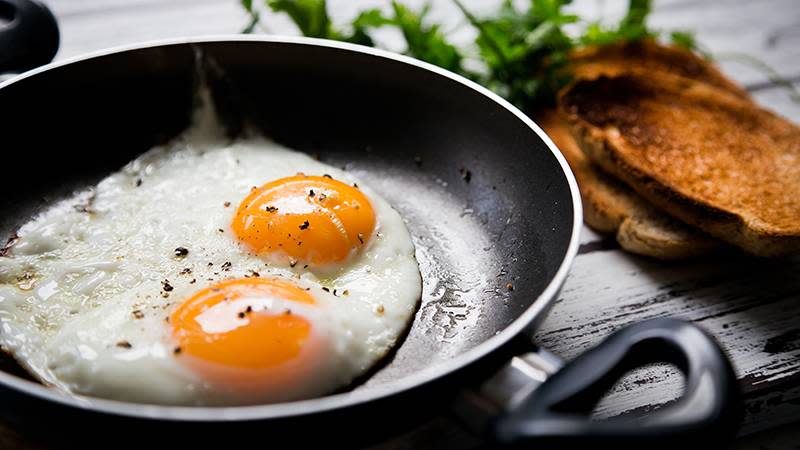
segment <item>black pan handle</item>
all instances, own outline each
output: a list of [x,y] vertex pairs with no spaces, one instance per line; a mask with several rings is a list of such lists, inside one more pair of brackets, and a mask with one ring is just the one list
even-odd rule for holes
[[48,63],[54,58],[59,46],[59,31],[56,20],[48,8],[39,2],[31,0],[0,0],[0,73],[13,72],[22,72]]
[[[713,338],[696,325],[675,319],[661,318],[640,322],[615,333],[594,348],[579,356],[549,378],[513,408],[496,419],[489,430],[496,443],[531,448],[549,448],[556,445],[568,448],[581,444],[585,448],[672,448],[694,448],[701,442],[713,448],[722,447],[730,443],[736,433],[743,412],[739,388],[732,368],[725,355]],[[590,420],[589,415],[605,392],[630,370],[655,361],[675,364],[686,377],[684,396],[674,402],[640,417],[621,417],[597,421]]]

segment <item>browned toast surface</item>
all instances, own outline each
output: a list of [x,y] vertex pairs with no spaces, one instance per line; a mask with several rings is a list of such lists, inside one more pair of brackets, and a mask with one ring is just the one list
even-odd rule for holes
[[725,76],[710,62],[690,50],[676,46],[660,44],[651,39],[635,42],[621,43],[598,47],[586,47],[572,53],[570,59],[570,69],[576,79],[594,79],[601,75],[611,76],[637,69],[646,73],[669,73],[701,82],[723,89],[738,97],[749,99],[749,93]]
[[673,218],[654,207],[625,184],[604,173],[594,166],[574,140],[567,125],[556,111],[549,110],[536,113],[535,119],[565,156],[579,184],[583,205],[584,219],[589,226],[601,232],[613,233],[621,246],[627,251],[660,259],[678,259],[706,254],[721,245],[719,241]]
[[[566,123],[558,113],[550,110],[538,112],[535,117],[564,155],[572,168],[580,187],[583,202],[584,218],[587,224],[598,231],[614,234],[621,246],[630,252],[662,259],[678,259],[706,254],[721,246],[721,242],[691,226],[673,218],[663,211],[655,207],[625,184],[601,170],[589,160],[575,141]],[[670,73],[693,78],[728,89],[736,95],[747,99],[748,93],[723,76],[713,65],[689,50],[659,44],[651,40],[638,42],[580,49],[572,54],[570,60],[570,69],[575,77],[592,79],[604,74],[614,75],[636,68]]]
[[578,141],[593,161],[634,188],[640,194],[669,213],[718,237],[759,255],[777,255],[800,251],[800,129],[788,121],[757,106],[748,100],[708,84],[661,72],[633,70],[613,76],[577,80],[560,98],[561,112],[578,134]]

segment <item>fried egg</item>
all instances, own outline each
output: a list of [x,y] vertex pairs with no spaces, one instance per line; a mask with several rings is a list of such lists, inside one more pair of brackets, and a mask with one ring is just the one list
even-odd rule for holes
[[176,405],[238,405],[290,401],[328,394],[342,388],[374,367],[401,338],[414,314],[421,295],[421,278],[411,238],[399,214],[379,195],[347,173],[258,136],[229,141],[207,117],[167,145],[150,150],[92,188],[51,206],[18,230],[0,258],[0,345],[41,382],[70,393],[144,403]]

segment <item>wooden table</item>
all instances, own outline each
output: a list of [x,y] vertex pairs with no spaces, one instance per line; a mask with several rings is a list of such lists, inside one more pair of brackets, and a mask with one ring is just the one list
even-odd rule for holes
[[[668,264],[628,255],[612,240],[585,228],[580,253],[558,301],[536,337],[539,343],[569,360],[617,328],[642,319],[659,316],[675,316],[695,321],[717,337],[732,359],[747,400],[747,411],[737,448],[791,448],[790,443],[800,442],[800,433],[787,424],[800,420],[800,259],[774,261],[739,258],[710,259]],[[62,45],[58,59],[112,46],[168,37],[238,32],[248,20],[235,0],[45,0],[56,14],[62,29]],[[756,57],[771,66],[779,75],[800,89],[800,3],[796,0],[706,1],[658,0],[650,23],[663,29],[696,29],[699,42],[716,55],[737,52]],[[630,411],[648,410],[680,394],[682,379],[668,366],[654,366],[631,373],[601,402],[596,416],[607,417]],[[720,59],[723,70],[746,87],[759,102],[800,123],[800,102],[793,102],[784,88],[758,71],[733,59]],[[448,417],[442,417],[425,426],[382,444],[376,448],[475,448],[479,442],[459,429]],[[462,20],[448,0],[436,0],[432,17],[453,25],[456,41],[468,39],[468,32],[457,24]],[[334,18],[343,20],[365,5],[386,5],[386,0],[328,0]],[[0,422],[0,448],[41,449],[29,436],[22,436]],[[575,1],[574,10],[596,17],[602,4],[608,16],[617,17],[625,2]],[[264,14],[267,31],[282,34],[297,34],[285,17]],[[474,0],[468,3],[478,12],[491,10],[496,1]],[[382,34],[379,39],[399,50],[395,36]]]

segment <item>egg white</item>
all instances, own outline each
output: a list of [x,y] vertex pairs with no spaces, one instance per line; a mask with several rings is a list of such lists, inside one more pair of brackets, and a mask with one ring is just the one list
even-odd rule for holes
[[[103,180],[98,185],[50,207],[18,230],[16,242],[5,257],[0,257],[0,345],[42,382],[72,393],[146,403],[185,405],[233,405],[292,400],[326,394],[347,384],[370,369],[392,348],[408,326],[421,296],[421,278],[410,235],[398,213],[375,192],[345,172],[258,136],[229,142],[210,118],[200,118],[192,128],[165,146],[147,152]],[[204,287],[225,279],[257,275],[289,277],[310,288],[319,306],[305,316],[312,322],[313,337],[326,345],[326,356],[311,380],[299,377],[289,385],[257,394],[210,382],[180,362],[169,342],[169,327],[165,320],[179,303]],[[365,251],[343,264],[317,271],[299,264],[291,268],[248,253],[231,232],[230,223],[237,206],[252,187],[300,172],[310,175],[328,174],[347,183],[357,183],[373,204],[378,226]],[[177,247],[189,249],[185,257],[174,255]]]

